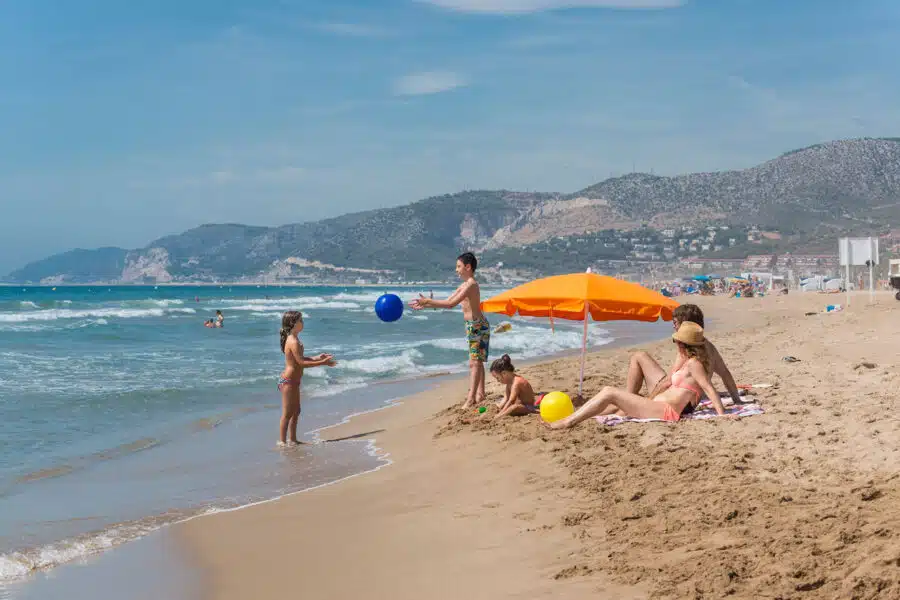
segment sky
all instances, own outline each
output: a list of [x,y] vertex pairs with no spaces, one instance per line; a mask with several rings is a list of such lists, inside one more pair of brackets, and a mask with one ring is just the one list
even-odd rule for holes
[[425,197],[468,189],[504,189],[573,192],[611,176],[636,170],[667,174],[749,167],[791,149],[837,138],[900,136],[900,30],[900,0],[156,0],[147,3],[112,0],[3,0],[0,13],[0,274],[65,249],[105,246],[140,248],[157,238],[206,223],[285,224],[412,202]]

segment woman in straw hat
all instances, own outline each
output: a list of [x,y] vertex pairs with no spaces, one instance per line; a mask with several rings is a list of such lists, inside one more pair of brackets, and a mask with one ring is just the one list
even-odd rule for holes
[[556,429],[569,428],[586,419],[602,414],[610,414],[614,408],[617,414],[638,418],[650,418],[673,422],[680,420],[681,416],[694,412],[704,392],[711,401],[717,414],[721,416],[725,414],[724,408],[717,392],[710,382],[711,362],[707,352],[703,328],[694,322],[684,321],[672,337],[684,361],[683,366],[672,374],[672,386],[651,399],[614,387],[606,387],[569,417],[552,423],[550,427]]

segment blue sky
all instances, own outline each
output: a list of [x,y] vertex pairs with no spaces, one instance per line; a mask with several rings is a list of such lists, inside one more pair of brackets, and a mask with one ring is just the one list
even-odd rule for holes
[[787,150],[833,138],[900,135],[900,0],[320,0],[158,0],[140,3],[117,0],[4,0],[0,14],[0,273],[61,250],[108,245],[139,247],[160,236],[212,221],[273,225],[410,202],[431,195],[478,187],[570,192],[633,168],[665,174],[747,167]]

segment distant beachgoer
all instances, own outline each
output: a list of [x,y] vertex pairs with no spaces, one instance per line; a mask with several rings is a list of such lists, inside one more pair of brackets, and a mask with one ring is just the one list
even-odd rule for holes
[[672,375],[671,386],[651,399],[623,389],[606,387],[569,417],[547,424],[554,429],[569,428],[591,417],[607,414],[618,414],[635,418],[653,418],[671,422],[678,421],[683,415],[691,413],[696,409],[704,392],[710,399],[717,414],[721,416],[725,414],[724,407],[715,388],[708,379],[712,372],[711,361],[702,327],[692,322],[684,322],[671,338],[678,348],[681,365]]
[[[626,388],[630,393],[639,394],[645,382],[649,391],[647,398],[652,399],[672,385],[672,379],[659,364],[647,353],[643,351],[632,354],[626,380]],[[735,403],[741,403],[737,386],[732,375],[716,347],[706,339],[706,352],[710,359],[711,373],[719,376],[726,388],[730,396]],[[691,322],[704,328],[704,316],[700,307],[694,304],[682,304],[673,311],[673,327],[677,332],[682,323]],[[684,364],[684,358],[679,353],[672,368],[672,373],[677,372]]]
[[456,273],[463,282],[447,300],[438,300],[422,295],[410,303],[411,308],[418,310],[430,308],[452,309],[461,304],[465,322],[469,352],[470,388],[463,409],[471,408],[485,400],[485,373],[484,364],[488,359],[491,330],[490,325],[480,309],[480,287],[474,276],[477,266],[477,259],[470,251],[458,256],[456,263]]
[[331,354],[322,354],[312,357],[304,357],[304,345],[297,335],[304,329],[302,313],[298,311],[288,311],[283,314],[280,336],[280,347],[285,356],[285,367],[279,379],[278,388],[282,395],[282,416],[280,422],[278,446],[301,444],[297,438],[297,429],[301,408],[300,387],[305,368],[324,366],[334,367],[337,363]]
[[224,326],[224,317],[221,311],[222,310],[216,310],[216,314],[215,323],[216,327],[220,328]]
[[499,412],[495,419],[507,415],[518,416],[535,412],[535,393],[530,383],[520,375],[516,374],[509,355],[504,354],[501,358],[494,361],[491,366],[490,371],[495,380],[505,385],[504,400],[497,402]]
[[215,323],[213,319],[208,319],[204,322],[204,326],[208,328],[213,328],[215,327]]

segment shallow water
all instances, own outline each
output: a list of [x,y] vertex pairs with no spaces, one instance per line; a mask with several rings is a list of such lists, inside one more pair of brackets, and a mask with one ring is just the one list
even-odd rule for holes
[[[307,432],[339,421],[350,414],[382,407],[392,399],[423,389],[432,383],[417,377],[464,370],[467,357],[460,314],[452,311],[409,312],[398,323],[380,323],[372,307],[381,290],[355,288],[61,287],[55,288],[0,288],[0,584],[18,581],[34,571],[70,562],[149,533],[165,524],[207,511],[246,504],[314,486],[378,466],[365,441],[350,440],[279,452],[274,446],[280,398],[275,386],[283,361],[277,340],[282,310],[303,309],[307,328],[302,335],[308,353],[333,352],[342,362],[334,369],[310,369],[304,381],[304,408],[301,430]],[[513,329],[492,339],[492,356],[508,351],[517,362],[581,347],[581,325],[558,322],[552,336],[545,320],[513,319]],[[591,324],[589,337],[592,347],[610,342],[612,328]],[[206,329],[202,322],[220,308],[226,317],[224,329]],[[407,300],[416,293],[404,290],[400,295]]]

